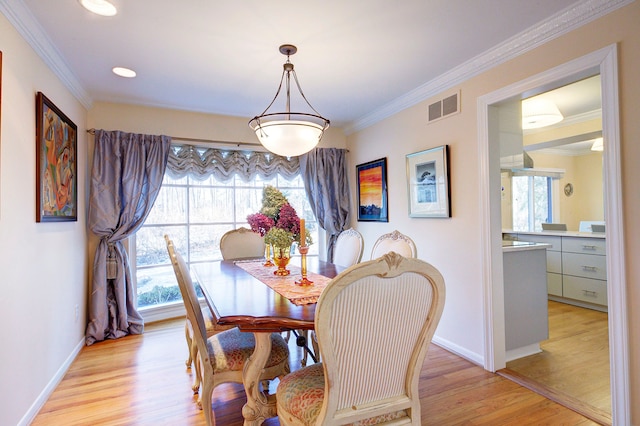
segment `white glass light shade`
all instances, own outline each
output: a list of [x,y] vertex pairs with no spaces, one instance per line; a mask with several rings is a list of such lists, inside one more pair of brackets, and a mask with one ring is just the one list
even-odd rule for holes
[[121,77],[129,78],[133,78],[137,75],[135,71],[131,69],[123,67],[115,67],[111,69],[113,73]]
[[603,151],[603,138],[597,138],[592,145],[591,148],[592,151]]
[[113,16],[117,14],[117,10],[115,6],[108,1],[104,0],[79,0],[81,5],[93,13],[103,16]]
[[564,118],[555,104],[548,99],[540,98],[531,98],[522,101],[522,129],[533,129],[548,126],[560,122]]
[[254,129],[256,135],[263,146],[270,151],[278,155],[289,157],[298,156],[307,152],[314,148],[319,142],[324,130],[322,126],[312,122],[292,120],[277,120],[273,121],[261,122]]

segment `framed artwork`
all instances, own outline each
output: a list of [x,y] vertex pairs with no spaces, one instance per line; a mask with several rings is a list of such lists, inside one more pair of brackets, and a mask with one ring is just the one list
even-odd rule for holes
[[77,221],[77,126],[50,101],[42,92],[38,92],[36,98],[36,222],[65,221]]
[[448,145],[438,147],[406,155],[409,208],[409,217],[451,217],[449,180]]
[[362,164],[356,166],[357,174],[358,204],[358,221],[369,221],[388,222],[387,176],[387,166],[386,157],[377,160]]

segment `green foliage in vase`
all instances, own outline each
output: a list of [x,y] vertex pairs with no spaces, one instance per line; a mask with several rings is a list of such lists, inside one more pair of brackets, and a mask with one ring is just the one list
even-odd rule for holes
[[277,220],[278,216],[283,205],[288,204],[288,200],[281,191],[270,185],[264,186],[262,197],[262,209],[259,211],[266,216],[272,219]]

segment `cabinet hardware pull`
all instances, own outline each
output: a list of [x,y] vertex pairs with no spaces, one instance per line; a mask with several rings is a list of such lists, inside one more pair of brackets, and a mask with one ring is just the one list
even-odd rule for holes
[[584,250],[596,250],[596,246],[594,245],[584,245],[582,246]]
[[583,265],[582,268],[584,271],[597,272],[597,270],[598,268],[594,266],[589,266]]
[[597,297],[597,292],[595,291],[583,290],[583,292],[584,296],[595,297]]

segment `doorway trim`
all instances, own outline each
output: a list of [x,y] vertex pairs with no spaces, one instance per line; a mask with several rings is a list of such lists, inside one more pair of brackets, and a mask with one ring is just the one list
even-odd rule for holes
[[608,323],[612,409],[612,424],[628,424],[630,420],[628,326],[627,317],[624,237],[622,212],[618,86],[617,44],[613,44],[604,48],[478,98],[478,132],[480,179],[479,185],[481,226],[483,303],[484,315],[484,368],[493,372],[506,366],[505,349],[504,301],[502,261],[499,155],[499,142],[490,138],[490,132],[495,124],[495,104],[524,94],[531,96],[590,75],[600,74],[602,94],[602,131],[605,142],[603,155],[604,161],[604,199],[607,228],[606,246],[607,254],[607,273]]

